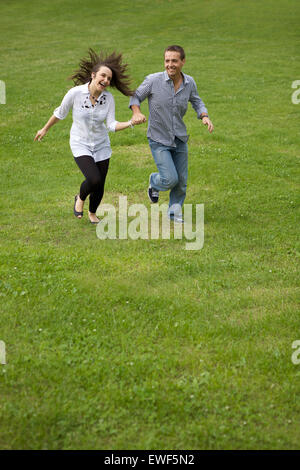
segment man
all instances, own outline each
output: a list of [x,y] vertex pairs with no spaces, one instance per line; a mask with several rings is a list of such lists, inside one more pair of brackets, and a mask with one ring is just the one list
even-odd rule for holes
[[141,113],[140,106],[141,102],[148,98],[149,114],[148,130],[147,135],[151,151],[159,173],[152,173],[149,180],[148,197],[153,204],[159,201],[159,191],[165,191],[170,190],[168,214],[171,220],[182,223],[182,207],[186,194],[188,167],[188,149],[187,145],[188,137],[183,119],[190,101],[197,114],[198,118],[202,120],[203,124],[208,126],[209,133],[213,131],[213,125],[208,116],[207,110],[197,91],[196,83],[192,77],[181,72],[185,62],[185,52],[181,46],[174,45],[166,48],[164,58],[165,71],[153,74],[147,76],[144,81],[137,89],[129,104],[133,112],[132,121],[135,125],[146,121],[146,117]]

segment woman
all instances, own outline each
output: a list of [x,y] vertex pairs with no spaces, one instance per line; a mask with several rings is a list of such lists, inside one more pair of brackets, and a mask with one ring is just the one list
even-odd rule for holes
[[55,109],[53,115],[42,129],[37,132],[34,141],[40,141],[54,124],[65,118],[72,107],[73,113],[73,122],[70,133],[70,146],[76,162],[86,179],[81,183],[80,192],[75,197],[73,213],[78,218],[82,218],[84,202],[89,194],[89,218],[91,223],[95,224],[99,223],[96,212],[103,196],[106,176],[108,170],[111,153],[110,141],[108,135],[108,131],[119,131],[133,126],[133,121],[119,122],[115,121],[115,106],[114,99],[111,93],[106,90],[108,86],[115,87],[126,96],[130,96],[134,93],[129,88],[130,81],[126,72],[127,64],[122,64],[122,55],[114,52],[110,55],[105,57],[100,53],[99,57],[93,50],[89,48],[89,57],[81,60],[79,69],[70,77],[76,86],[69,90],[63,99],[61,105]]

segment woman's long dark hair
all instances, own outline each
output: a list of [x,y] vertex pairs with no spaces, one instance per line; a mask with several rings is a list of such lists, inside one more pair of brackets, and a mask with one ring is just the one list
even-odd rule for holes
[[126,96],[130,96],[133,95],[134,91],[130,89],[130,79],[126,72],[128,64],[122,64],[122,54],[118,54],[114,51],[111,55],[104,55],[101,51],[99,56],[91,47],[88,52],[89,57],[81,59],[78,70],[74,72],[72,76],[68,78],[73,80],[75,85],[84,84],[92,80],[91,76],[92,72],[97,73],[101,66],[107,66],[112,72],[112,77],[110,86],[117,88],[120,92]]

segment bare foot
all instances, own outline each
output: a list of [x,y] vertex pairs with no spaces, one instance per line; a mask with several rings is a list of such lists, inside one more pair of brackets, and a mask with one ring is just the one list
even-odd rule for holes
[[[76,200],[75,209],[77,212],[81,212],[83,211],[84,201],[81,200],[79,195],[78,195]],[[79,214],[78,218],[82,218],[81,214],[80,216]]]
[[89,212],[89,218],[92,223],[99,223],[100,221],[96,215],[97,214]]

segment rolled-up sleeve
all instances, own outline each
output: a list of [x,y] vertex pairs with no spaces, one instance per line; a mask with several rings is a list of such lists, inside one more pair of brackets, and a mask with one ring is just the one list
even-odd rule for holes
[[207,113],[207,110],[204,103],[198,94],[196,83],[192,79],[192,87],[190,96],[189,100],[197,114],[199,120],[202,113]]
[[115,104],[113,96],[111,94],[110,99],[109,105],[108,107],[108,111],[106,119],[106,123],[107,129],[111,132],[115,132],[116,124],[117,126],[118,121],[115,120]]
[[61,120],[65,119],[69,111],[73,105],[74,99],[74,87],[67,92],[62,101],[60,106],[55,109],[53,115],[54,113],[54,116]]
[[130,99],[129,105],[129,109],[132,105],[136,105],[140,106],[141,102],[145,100],[151,93],[152,84],[151,77],[147,76],[143,82],[137,89],[134,94]]

